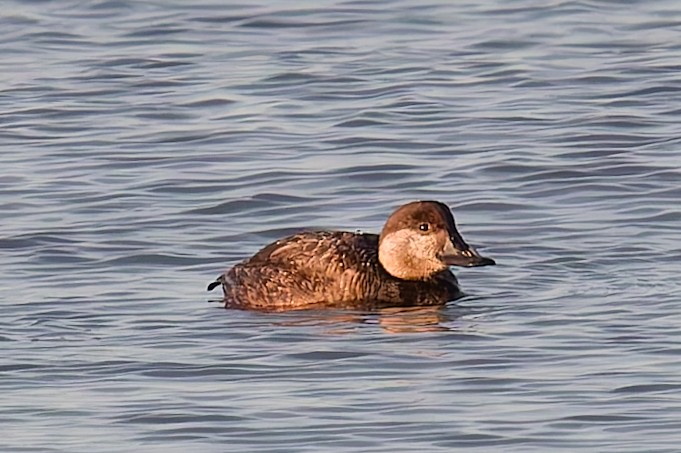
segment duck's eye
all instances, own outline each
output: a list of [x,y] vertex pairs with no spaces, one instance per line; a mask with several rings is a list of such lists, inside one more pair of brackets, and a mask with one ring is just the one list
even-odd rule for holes
[[429,230],[429,224],[427,223],[423,223],[419,225],[419,229],[424,232]]

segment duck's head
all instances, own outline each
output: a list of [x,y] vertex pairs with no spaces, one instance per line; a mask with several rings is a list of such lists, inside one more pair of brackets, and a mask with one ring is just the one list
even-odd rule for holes
[[379,242],[379,261],[386,271],[395,277],[407,280],[425,280],[453,265],[467,267],[494,265],[496,261],[482,256],[465,242],[457,230],[451,210],[445,204],[435,201],[417,201],[401,206],[389,217],[380,235]]

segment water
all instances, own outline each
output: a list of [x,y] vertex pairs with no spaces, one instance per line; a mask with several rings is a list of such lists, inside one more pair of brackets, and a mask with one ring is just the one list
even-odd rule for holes
[[[401,1],[247,2],[226,6],[218,2],[57,1],[9,2],[0,14],[0,213],[0,292],[0,450],[4,452],[237,451],[285,452],[506,451],[677,452],[681,427],[680,240],[681,8],[675,1],[439,2]],[[219,273],[272,240],[306,227],[377,231],[395,206],[414,199],[438,199],[452,206],[464,237],[499,265],[456,272],[469,297],[440,309],[386,310],[374,313],[336,311],[266,314],[221,309],[204,287]]]

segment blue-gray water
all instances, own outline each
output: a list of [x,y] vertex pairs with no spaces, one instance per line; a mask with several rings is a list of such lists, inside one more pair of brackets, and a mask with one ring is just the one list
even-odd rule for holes
[[[362,452],[545,451],[677,452],[681,438],[681,201],[681,7],[677,1],[321,1],[224,4],[214,1],[59,1],[7,2],[0,13],[0,292],[0,451],[93,452],[156,451]],[[453,206],[463,236],[499,265],[456,272],[469,297],[441,309],[388,310],[378,313],[332,311],[268,314],[223,310],[204,289],[218,273],[274,239],[306,227],[377,231],[396,205],[415,199],[438,199]]]

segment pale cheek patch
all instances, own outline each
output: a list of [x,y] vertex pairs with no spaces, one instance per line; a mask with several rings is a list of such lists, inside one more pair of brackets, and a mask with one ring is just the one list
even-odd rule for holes
[[439,250],[437,244],[437,238],[433,235],[425,235],[409,230],[400,230],[389,234],[382,240],[379,251],[379,259],[386,270],[395,276],[407,279],[417,279],[428,278],[434,273],[441,271],[446,267],[438,257]]
[[412,235],[411,240],[411,254],[416,257],[425,262],[429,262],[437,259],[438,251],[436,238],[432,235],[417,235],[419,236]]

